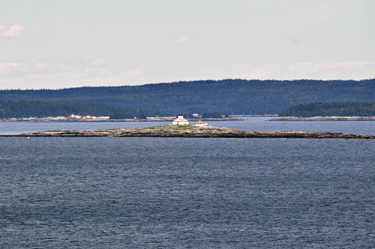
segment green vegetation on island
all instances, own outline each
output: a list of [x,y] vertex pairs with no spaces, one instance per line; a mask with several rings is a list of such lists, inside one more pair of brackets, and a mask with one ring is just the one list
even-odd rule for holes
[[172,130],[185,130],[198,128],[198,126],[192,125],[157,125],[159,126],[154,126],[142,128],[143,129],[148,129],[153,130],[157,129]]
[[299,104],[288,108],[279,113],[279,117],[309,117],[320,116],[324,117],[331,116],[358,116],[362,117],[371,116],[375,116],[375,102],[340,102],[328,103],[316,102],[314,103],[309,103]]
[[[270,80],[253,80],[228,79],[224,80],[210,80],[183,82],[152,84],[136,86],[102,87],[86,87],[55,90],[0,90],[0,100],[27,101],[40,101],[54,103],[60,103],[85,104],[123,108],[133,108],[139,110],[154,110],[171,115],[176,115],[180,113],[195,113],[202,114],[214,110],[224,115],[241,114],[253,115],[274,114],[279,113],[288,107],[303,103],[326,102],[375,102],[375,79],[357,81],[351,80],[330,80],[326,81],[320,80],[294,80],[290,81]],[[102,115],[112,116],[109,112]],[[128,116],[140,116],[132,114]],[[88,115],[95,115],[93,112]]]

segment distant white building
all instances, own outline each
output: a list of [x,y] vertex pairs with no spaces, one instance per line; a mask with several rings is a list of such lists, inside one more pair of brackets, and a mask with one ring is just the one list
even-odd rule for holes
[[110,119],[110,116],[102,116],[96,117],[98,116],[93,116],[87,115],[89,116],[85,116],[75,115],[73,114],[69,116],[68,119],[83,120],[106,120]]
[[196,122],[195,126],[201,126],[199,127],[209,126],[208,123],[204,122],[200,120]]
[[83,116],[71,114],[69,117],[69,118],[74,119],[81,119],[82,117]]
[[189,123],[189,121],[182,116],[177,116],[179,117],[174,120],[173,121],[173,125],[188,125]]

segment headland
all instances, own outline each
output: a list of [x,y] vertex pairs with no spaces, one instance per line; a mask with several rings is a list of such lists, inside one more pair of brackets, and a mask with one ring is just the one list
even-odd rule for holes
[[324,116],[304,117],[298,117],[288,116],[286,117],[278,117],[269,119],[269,121],[375,121],[375,116]]

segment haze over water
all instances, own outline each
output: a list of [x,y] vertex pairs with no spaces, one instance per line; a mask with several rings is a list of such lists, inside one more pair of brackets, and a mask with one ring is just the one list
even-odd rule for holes
[[[305,139],[137,138],[0,138],[0,248],[223,248],[372,248],[375,243],[375,228],[374,177],[375,145],[373,140]],[[265,122],[258,117],[244,122],[223,122],[214,124],[246,130],[274,130],[277,125],[279,130],[320,130],[324,128],[334,131],[368,134],[374,134],[374,122],[307,122],[303,123]],[[119,123],[68,123],[41,123],[32,125],[26,129],[48,130],[52,127],[68,125],[72,128],[80,129],[97,128],[101,125],[119,127]],[[0,123],[0,133],[16,133],[26,131],[23,123],[12,123],[13,129],[9,127],[9,123]],[[149,126],[149,123],[121,123],[122,126]]]

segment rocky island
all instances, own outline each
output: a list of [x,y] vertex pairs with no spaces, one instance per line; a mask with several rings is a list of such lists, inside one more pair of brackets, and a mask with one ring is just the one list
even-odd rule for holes
[[76,130],[58,130],[37,132],[20,134],[16,134],[0,135],[2,137],[185,137],[208,138],[333,138],[356,139],[375,139],[374,135],[347,134],[343,133],[327,132],[286,131],[264,131],[260,132],[242,131],[234,129],[222,127],[205,126],[201,127],[192,125],[163,125],[159,126],[133,129],[111,129],[89,130],[80,131]]

